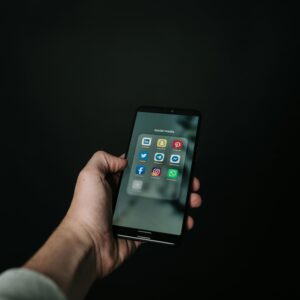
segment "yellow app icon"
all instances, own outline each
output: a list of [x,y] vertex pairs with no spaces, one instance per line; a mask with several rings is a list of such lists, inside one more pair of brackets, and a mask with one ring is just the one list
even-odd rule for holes
[[167,140],[165,139],[158,139],[157,142],[157,147],[165,148],[167,145]]

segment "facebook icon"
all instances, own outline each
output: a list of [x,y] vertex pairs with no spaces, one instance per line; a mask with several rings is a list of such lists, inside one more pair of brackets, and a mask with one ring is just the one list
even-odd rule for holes
[[139,165],[137,165],[136,168],[136,173],[137,175],[141,175],[145,174],[145,168],[146,170],[145,166]]

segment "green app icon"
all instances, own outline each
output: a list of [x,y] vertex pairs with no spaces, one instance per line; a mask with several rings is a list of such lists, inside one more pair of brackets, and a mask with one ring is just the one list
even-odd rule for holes
[[167,178],[172,179],[176,179],[178,176],[178,169],[168,169]]

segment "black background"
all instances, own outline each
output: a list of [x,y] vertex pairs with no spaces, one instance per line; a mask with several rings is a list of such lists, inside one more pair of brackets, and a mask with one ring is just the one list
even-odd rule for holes
[[70,203],[77,174],[95,150],[103,149],[114,154],[125,152],[135,108],[140,105],[156,105],[195,108],[203,112],[199,157],[195,173],[201,178],[203,205],[194,215],[196,226],[186,237],[183,245],[179,249],[147,244],[127,263],[106,279],[95,283],[87,299],[124,296],[136,299],[146,299],[197,295],[199,299],[248,298],[259,297],[284,298],[293,293],[293,282],[288,278],[292,252],[283,228],[284,206],[291,202],[286,198],[287,176],[283,170],[286,160],[288,121],[288,102],[290,98],[290,67],[295,38],[289,33],[293,25],[286,5],[270,1],[246,2],[211,1],[204,3],[199,1],[169,2],[161,1],[129,2],[101,1],[15,1],[3,9],[2,28],[3,85],[1,89],[2,115],[2,155],[1,244],[0,271],[22,264],[45,240],[63,217]]

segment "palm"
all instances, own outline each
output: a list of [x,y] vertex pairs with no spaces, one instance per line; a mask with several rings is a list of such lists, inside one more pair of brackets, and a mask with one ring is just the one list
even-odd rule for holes
[[[137,241],[130,240],[126,239],[115,238],[115,241],[117,249],[119,260],[121,263],[128,257],[133,254],[136,249],[141,245],[141,242]],[[118,173],[113,176],[114,182],[115,187],[118,186],[120,173]],[[109,204],[113,204],[111,200]],[[112,212],[112,205],[110,211]],[[112,219],[112,214],[110,219],[111,221]]]
[[[99,197],[103,201],[99,201],[103,206],[99,208],[100,217],[102,211],[102,216],[99,220],[103,231],[104,227],[109,233],[107,234],[110,236],[109,241],[112,253],[115,255],[115,259],[111,264],[107,266],[107,273],[109,273],[116,267],[123,263],[128,257],[134,253],[137,248],[142,244],[138,241],[129,240],[125,239],[117,238],[113,235],[112,228],[112,198],[113,190],[115,190],[119,183],[119,179],[120,173],[118,173],[113,175],[112,181],[110,184],[107,179],[102,183],[102,185],[98,183],[99,191]],[[103,195],[107,195],[110,201],[106,201],[107,197],[103,197]]]
[[[94,244],[98,263],[97,264],[98,273],[102,277],[106,276],[122,263],[127,258],[141,245],[141,241],[136,241],[116,238],[112,232],[112,192],[118,184],[120,171],[124,169],[126,165],[126,161],[103,152],[97,152],[92,158],[81,172],[78,178],[72,203],[68,215],[86,230],[86,235],[91,237]],[[198,180],[194,178],[189,203],[190,207],[199,207],[201,203],[201,197],[195,192],[199,190],[200,184]],[[187,229],[193,228],[193,219],[189,216],[187,219]]]

